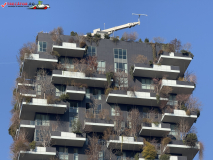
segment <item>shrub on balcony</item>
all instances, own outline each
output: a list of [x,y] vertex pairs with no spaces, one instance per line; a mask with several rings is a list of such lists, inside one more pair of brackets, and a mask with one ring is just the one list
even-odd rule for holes
[[190,133],[188,134],[187,134],[184,140],[184,143],[189,146],[191,147],[195,147],[197,142],[198,142],[197,135],[194,133]]
[[140,43],[142,43],[141,37],[138,41]]
[[186,115],[190,116],[191,114],[191,112],[188,108],[186,111]]
[[16,131],[18,128],[19,127],[13,124],[9,127],[8,131],[10,136],[11,134],[12,138],[14,138],[16,134]]
[[26,103],[30,103],[32,101],[32,97],[25,97],[25,99]]
[[80,133],[78,134],[82,133],[81,130],[82,126],[80,121],[79,120],[75,121],[75,119],[72,123],[72,132],[75,133]]
[[170,155],[168,154],[165,154],[161,155],[159,160],[170,160]]
[[36,141],[32,141],[29,145],[30,145],[30,149],[34,150],[36,146]]
[[144,42],[147,43],[149,43],[149,39],[147,38],[145,38]]
[[142,155],[146,160],[154,160],[157,155],[157,152],[155,146],[150,143],[146,141],[145,140],[145,144],[143,148]]
[[139,160],[139,153],[136,153],[134,157],[135,160]]
[[107,72],[106,75],[108,87],[110,87],[112,83],[111,79],[115,78],[114,77],[114,73],[112,72]]
[[64,101],[64,102],[69,100],[69,95],[67,94],[62,94],[59,98],[60,101]]
[[166,137],[164,138],[163,138],[161,142],[163,147],[164,146],[165,146],[171,142],[171,138],[167,137]]
[[184,55],[189,56],[191,56],[193,59],[194,56],[190,51],[184,50],[179,51]]
[[153,61],[149,61],[150,66],[152,66],[153,65]]
[[134,70],[134,66],[131,66],[130,69],[129,73],[132,79],[134,79],[133,70]]
[[108,34],[104,34],[104,39],[110,39],[110,36]]
[[119,38],[117,37],[112,37],[112,41],[117,44],[119,42]]
[[56,51],[53,50],[51,53],[51,55],[58,57],[60,57],[60,54]]
[[54,97],[56,96],[51,95],[47,95],[46,99],[47,97],[47,104],[53,104],[58,100]]

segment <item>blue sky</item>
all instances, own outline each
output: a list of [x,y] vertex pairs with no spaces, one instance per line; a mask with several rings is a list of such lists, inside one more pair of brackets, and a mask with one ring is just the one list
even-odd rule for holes
[[[120,25],[131,22],[137,21],[138,16],[132,16],[132,13],[146,13],[149,17],[141,17],[141,25],[132,28],[119,31],[114,34],[121,36],[125,31],[130,32],[136,31],[141,39],[157,37],[159,36],[165,38],[167,42],[175,38],[179,39],[184,43],[189,42],[193,45],[191,51],[195,56],[190,65],[189,70],[194,71],[198,77],[198,84],[193,94],[199,98],[203,105],[203,109],[199,118],[195,125],[198,130],[199,140],[203,141],[205,146],[205,159],[210,159],[213,140],[209,137],[213,133],[212,120],[211,118],[213,111],[210,95],[212,86],[210,82],[213,77],[211,63],[213,56],[210,52],[212,51],[213,35],[213,23],[212,19],[213,13],[213,0],[158,0],[115,0],[87,0],[75,1],[71,0],[57,1],[53,0],[49,1],[43,1],[44,4],[49,4],[51,8],[46,10],[29,10],[25,8],[10,8],[6,6],[5,8],[0,7],[0,14],[1,18],[0,25],[0,57],[1,76],[0,83],[2,91],[0,94],[1,105],[0,120],[2,129],[0,135],[2,143],[0,151],[1,159],[9,159],[9,149],[12,139],[8,133],[11,105],[12,91],[19,68],[16,62],[16,56],[23,43],[34,41],[38,32],[41,31],[48,32],[55,27],[62,26],[66,35],[69,35],[71,31],[82,33],[92,32],[93,29],[99,28],[104,29],[104,22],[106,28]],[[0,0],[0,5],[6,1]],[[37,1],[24,1],[29,2],[37,3]],[[12,2],[20,2],[18,1],[9,1]],[[195,160],[199,159],[196,156]]]

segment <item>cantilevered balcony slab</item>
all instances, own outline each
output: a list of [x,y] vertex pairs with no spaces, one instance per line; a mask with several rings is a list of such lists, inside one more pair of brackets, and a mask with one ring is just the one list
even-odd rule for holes
[[34,117],[36,112],[45,113],[60,114],[64,114],[67,108],[67,105],[65,104],[60,103],[58,104],[47,104],[47,100],[46,99],[42,99],[32,98],[32,101],[28,103],[29,102],[22,102],[22,104],[20,112],[20,119],[25,120],[34,120]]
[[36,147],[36,149],[32,151],[20,151],[18,158],[18,160],[35,160],[42,159],[40,160],[46,159],[50,159],[52,157],[56,156],[56,148],[50,147]]
[[81,135],[79,134],[67,132],[61,132],[55,131],[57,132],[52,132],[51,135],[52,144],[55,145],[65,146],[82,147],[84,144],[86,140],[86,135],[84,134]]
[[175,110],[171,112],[169,111],[163,111],[165,112],[162,116],[162,117],[161,121],[164,122],[173,123],[177,123],[181,120],[186,120],[184,121],[188,122],[188,123],[191,127],[197,118],[197,113],[190,113],[192,114],[188,116],[184,110]]
[[64,42],[63,41],[62,46],[57,45],[53,45],[53,50],[58,52],[61,56],[72,57],[83,57],[83,56],[85,52],[85,48],[82,48],[76,47],[76,43],[72,43]]
[[22,132],[23,131],[27,133],[27,138],[29,141],[30,143],[33,139],[35,130],[35,121],[26,120],[22,120],[21,119],[20,124],[19,132]]
[[180,81],[176,80],[169,80],[163,79],[162,82],[161,89],[162,89],[167,86],[172,88],[172,93],[181,94],[192,94],[193,90],[194,90],[195,86],[193,82]]
[[20,92],[20,95],[27,97],[36,97],[36,90],[20,90],[19,94]]
[[140,135],[143,136],[149,136],[162,137],[167,135],[171,131],[170,126],[170,124],[162,123],[158,123],[160,124],[156,125],[153,123],[143,123],[141,128]]
[[59,60],[55,57],[51,55],[39,54],[30,54],[29,56],[25,55],[25,58],[23,63],[22,64],[22,70],[25,74],[26,72],[26,78],[32,79],[35,78],[36,73],[37,69],[38,68],[53,69],[54,67],[54,63],[55,65],[58,61]]
[[[108,103],[128,104],[151,106],[158,106],[157,99],[156,100],[156,95],[155,93],[145,92],[136,92],[134,93],[130,91],[119,90],[115,90],[108,94],[106,101]],[[166,98],[160,98],[161,101],[168,101],[168,99]]]
[[135,63],[133,72],[134,76],[141,77],[149,77],[154,78],[152,77],[161,78],[165,76],[169,79],[177,79],[180,73],[180,71],[179,66],[175,66],[159,65],[154,65],[152,66],[144,64],[136,64]]
[[165,152],[173,154],[181,154],[183,156],[187,157],[187,160],[193,160],[193,159],[199,150],[200,148],[199,143],[198,145],[197,143],[195,147],[188,146],[183,143],[183,141],[171,141],[170,143],[166,145],[166,146],[163,150],[163,152]]
[[[185,156],[171,156],[171,154],[169,160],[187,160],[187,157]],[[145,158],[139,158],[139,160],[145,160]],[[158,159],[153,159],[156,160],[160,160]]]
[[113,149],[111,148],[116,149],[121,149],[121,145],[122,145],[122,149],[125,150],[133,150],[138,151],[142,149],[143,143],[143,138],[141,137],[137,137],[137,142],[136,139],[134,137],[116,136],[110,136],[110,140],[108,141],[107,142],[107,147]]
[[66,89],[66,94],[68,94],[71,100],[83,100],[85,96],[86,92],[84,87],[82,88],[74,86],[67,86]]
[[86,84],[87,86],[94,87],[99,87],[104,88],[106,83],[107,83],[107,79],[105,75],[103,75],[97,74],[92,77],[86,77],[85,73],[79,72],[72,72],[68,71],[54,70],[52,76],[52,82],[55,84],[63,84],[72,83],[70,82],[75,81],[77,83]]
[[159,62],[163,65],[179,66],[180,68],[180,75],[182,76],[185,72],[187,69],[189,65],[192,60],[191,56],[187,56],[180,53],[179,54],[177,53],[172,52],[170,53],[165,53],[161,55],[160,56],[158,62]]
[[95,132],[103,132],[109,128],[112,128],[113,130],[114,126],[114,122],[112,120],[98,119],[85,119],[84,124],[84,129]]

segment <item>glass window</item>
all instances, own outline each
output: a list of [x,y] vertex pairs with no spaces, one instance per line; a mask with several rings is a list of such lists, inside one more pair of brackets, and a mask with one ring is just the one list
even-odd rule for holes
[[87,53],[89,56],[96,56],[96,47],[92,46],[88,46]]
[[78,160],[78,149],[76,148],[74,148],[74,160]]
[[68,148],[64,147],[59,147],[59,159],[62,160],[68,160]]
[[58,96],[58,97],[62,95],[63,94],[65,94],[66,86],[62,85],[55,85],[56,89],[56,96]]
[[78,113],[78,102],[70,102],[70,105],[69,112]]
[[86,90],[86,99],[90,99],[90,89],[88,87]]
[[100,153],[99,151],[99,156],[98,160],[103,160],[103,151],[101,151]]
[[101,104],[98,104],[97,108],[94,110],[94,114],[97,115],[99,115],[100,112],[101,114],[102,106]]
[[149,89],[154,90],[154,86],[152,85],[153,83],[152,79],[141,78],[143,79],[141,81],[142,85],[142,89]]
[[41,126],[49,126],[50,125],[49,120],[49,115],[40,114],[36,114],[35,119],[35,124]]
[[105,61],[99,61],[98,63],[97,70],[99,74],[104,74],[105,73],[105,69],[106,65]]
[[72,132],[72,128],[74,122],[75,124],[78,120],[78,116],[72,116],[74,117],[69,117],[69,132]]
[[67,57],[60,57],[59,59],[59,63],[63,65],[65,68],[69,69],[69,71],[74,71],[74,69],[73,58]]
[[38,51],[41,52],[46,52],[47,46],[46,42],[43,41],[39,41],[38,44]]
[[36,90],[37,94],[36,92],[37,95],[41,95],[41,85],[37,85]]
[[167,105],[176,106],[177,105],[176,96],[177,95],[170,95],[169,98],[169,102],[168,100]]
[[[111,108],[111,116],[117,116],[115,115],[119,116],[120,114],[118,111],[120,107],[118,106],[112,105]],[[117,112],[117,113],[116,114],[116,112]]]
[[114,62],[116,63],[114,63],[115,71],[116,72],[121,72],[128,73],[127,68],[127,63]]
[[41,130],[36,129],[34,135],[35,133],[34,138],[34,140],[37,141],[42,141],[43,138],[42,137]]
[[91,89],[87,88],[86,91],[86,98],[89,99],[90,99],[90,94],[92,94],[93,98],[96,99],[101,100],[101,89],[89,88]]

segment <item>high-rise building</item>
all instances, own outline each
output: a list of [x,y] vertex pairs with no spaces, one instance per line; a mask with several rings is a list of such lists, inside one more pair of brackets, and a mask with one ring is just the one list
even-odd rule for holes
[[[78,35],[74,36],[44,33],[38,33],[36,40],[36,49],[32,54],[33,44],[29,45],[21,59],[20,77],[17,80],[17,86],[14,94],[19,95],[14,112],[18,112],[20,120],[14,137],[14,141],[25,139],[25,144],[20,145],[21,148],[17,155],[18,160],[52,160],[56,159],[67,160],[85,160],[89,158],[92,160],[141,160],[150,159],[173,160],[192,160],[198,152],[200,147],[196,134],[189,131],[199,116],[199,109],[192,105],[189,101],[190,96],[195,88],[195,84],[190,76],[185,74],[188,67],[193,58],[192,54],[187,51],[183,53],[176,52],[173,45],[167,44],[137,42],[125,39],[122,41],[117,38],[104,39],[97,34],[93,37],[89,35],[85,36]],[[28,146],[27,142],[30,142],[30,149]]]

